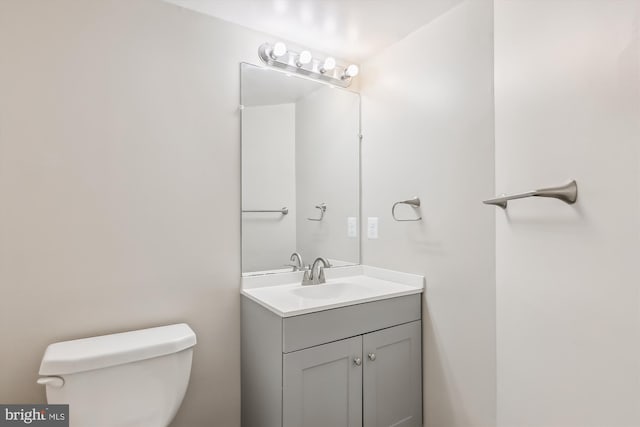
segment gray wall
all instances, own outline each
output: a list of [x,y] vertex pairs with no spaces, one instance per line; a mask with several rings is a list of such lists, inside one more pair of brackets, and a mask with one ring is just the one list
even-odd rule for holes
[[[380,218],[379,240],[363,240],[363,260],[366,264],[424,274],[427,286],[424,308],[424,423],[430,427],[495,426],[495,294],[494,209],[480,203],[494,192],[492,0],[468,0],[363,64],[361,87],[363,95],[363,220],[370,216]],[[421,196],[423,222],[394,222],[390,215],[391,203],[414,196]],[[398,213],[409,216],[414,214],[408,209]]]
[[626,427],[640,425],[640,268],[640,0],[555,1],[551,2],[495,0],[496,105],[496,191],[505,193],[578,180],[579,202],[571,207],[555,200],[523,200],[510,204],[508,212],[496,211],[497,286],[498,424],[504,426]]
[[240,228],[239,61],[257,61],[256,48],[269,37],[155,0],[114,1],[108,0],[1,0],[0,5],[0,247],[0,339],[0,403],[44,402],[44,388],[35,384],[40,360],[47,344],[55,341],[183,321],[192,325],[198,335],[190,387],[175,426],[225,426],[238,426],[240,417],[239,332]]

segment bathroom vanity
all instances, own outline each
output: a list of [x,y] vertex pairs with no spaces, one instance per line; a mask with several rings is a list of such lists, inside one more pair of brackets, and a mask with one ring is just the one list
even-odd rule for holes
[[254,65],[241,63],[242,170],[242,327],[241,347],[242,403],[242,426],[247,427],[368,427],[380,426],[417,427],[422,425],[421,304],[424,285],[424,277],[360,265],[360,185],[360,96],[352,92]]
[[243,279],[242,303],[242,427],[359,426],[422,426],[421,319],[421,295],[423,287],[423,277],[363,266],[327,269],[327,284],[300,286],[297,273]]

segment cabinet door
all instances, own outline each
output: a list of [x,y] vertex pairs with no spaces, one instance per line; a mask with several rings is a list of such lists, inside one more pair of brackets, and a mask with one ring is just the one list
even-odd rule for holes
[[363,397],[364,427],[417,427],[422,425],[421,321],[417,321],[364,335],[363,342],[364,377],[363,382]]
[[283,427],[362,427],[362,336],[351,338],[290,353],[283,354]]

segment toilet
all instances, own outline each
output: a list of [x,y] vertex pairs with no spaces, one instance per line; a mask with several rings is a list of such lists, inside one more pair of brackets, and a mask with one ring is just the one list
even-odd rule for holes
[[193,348],[196,343],[195,333],[186,323],[55,343],[48,346],[41,362],[38,383],[46,386],[47,401],[51,404],[68,404],[70,427],[166,427],[171,423],[181,404],[187,388],[191,369]]

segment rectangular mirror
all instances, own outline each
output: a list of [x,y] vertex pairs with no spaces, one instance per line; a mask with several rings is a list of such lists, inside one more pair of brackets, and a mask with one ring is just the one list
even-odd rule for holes
[[291,256],[295,251],[300,254],[306,266],[319,256],[327,258],[333,266],[358,264],[360,260],[360,96],[356,93],[302,77],[248,64],[241,64],[242,156],[242,273],[265,273],[293,271]]

